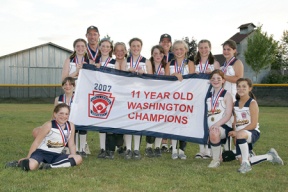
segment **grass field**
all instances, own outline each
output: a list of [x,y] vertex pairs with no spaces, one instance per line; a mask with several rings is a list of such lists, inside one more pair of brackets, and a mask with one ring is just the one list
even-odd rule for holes
[[[32,129],[40,125],[51,117],[51,113],[53,106],[50,104],[0,104],[0,128],[1,132],[0,149],[0,191],[96,191],[288,191],[288,167],[276,165],[266,162],[256,165],[251,172],[244,174],[236,173],[239,166],[237,161],[222,163],[220,167],[216,169],[209,169],[207,166],[211,160],[203,160],[193,159],[198,149],[198,145],[189,143],[186,150],[187,160],[172,160],[169,154],[165,154],[160,158],[151,158],[144,157],[145,139],[142,139],[141,152],[142,156],[142,160],[126,160],[116,155],[114,160],[109,160],[97,159],[97,155],[99,146],[98,133],[94,132],[88,132],[88,142],[92,154],[85,159],[82,165],[73,168],[46,170],[42,171],[26,172],[16,168],[11,168],[5,169],[4,166],[7,161],[15,160],[26,156],[33,139],[31,135]],[[284,161],[284,163],[288,162],[287,143],[288,107],[260,107],[260,124],[261,136],[254,149],[257,154],[265,154],[272,146],[276,149]]]

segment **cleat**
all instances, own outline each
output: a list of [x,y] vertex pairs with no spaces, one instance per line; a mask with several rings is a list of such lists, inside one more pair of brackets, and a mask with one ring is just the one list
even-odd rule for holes
[[155,157],[161,157],[162,155],[161,150],[158,146],[154,151],[155,155]]
[[178,157],[183,160],[186,160],[187,158],[187,156],[183,153],[181,154],[179,154]]
[[125,160],[126,158],[127,160],[132,158],[132,153],[130,149],[128,150],[126,150],[125,154],[124,158],[125,156]]
[[86,152],[83,151],[79,153],[80,156],[84,158],[87,158],[87,156]]
[[273,159],[269,162],[272,162],[273,164],[276,163],[282,165],[284,165],[284,163],[282,159],[280,157],[277,152],[274,148],[271,148],[267,154],[271,155]]
[[151,157],[150,158],[155,156],[155,155],[152,148],[150,147],[148,148],[146,148],[145,150],[145,154],[147,157]]
[[105,158],[108,159],[114,159],[114,151],[108,151],[107,149]]
[[202,159],[203,158],[203,154],[199,152],[199,154],[198,152],[195,156],[196,159]]
[[40,171],[41,170],[45,169],[49,169],[52,168],[50,164],[42,162],[41,162],[39,166]]
[[208,166],[210,168],[216,168],[220,166],[220,160],[212,160]]
[[252,168],[250,164],[246,162],[243,162],[238,170],[238,172],[243,173],[243,174],[248,172],[252,170]]
[[140,154],[139,150],[134,150],[133,153],[133,158],[138,160],[139,159],[141,158],[141,154]]
[[171,157],[172,157],[173,160],[178,159],[178,154],[176,153],[172,153]]
[[212,156],[208,154],[204,154],[202,158],[205,159],[210,159],[211,157]]
[[169,152],[169,150],[166,146],[162,146],[161,150],[163,154],[164,153]]
[[15,161],[11,161],[6,163],[5,168],[12,167],[19,167],[18,161],[16,159]]
[[106,157],[106,153],[104,149],[101,149],[101,150],[97,157],[100,158],[105,158]]
[[117,151],[120,156],[124,156],[125,155],[125,151],[123,147],[121,147],[117,149]]

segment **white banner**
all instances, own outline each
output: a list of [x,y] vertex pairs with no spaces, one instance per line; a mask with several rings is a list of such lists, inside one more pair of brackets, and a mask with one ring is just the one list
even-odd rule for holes
[[[185,76],[182,82],[179,81],[174,77],[147,75],[139,75],[107,68],[96,69],[82,69],[79,74],[70,116],[70,121],[74,123],[78,129],[92,130],[128,134],[139,134],[167,138],[171,138],[199,143],[203,143],[207,142],[206,101],[206,96],[210,85],[207,75],[199,75],[195,74]],[[86,67],[92,68],[87,65]]]

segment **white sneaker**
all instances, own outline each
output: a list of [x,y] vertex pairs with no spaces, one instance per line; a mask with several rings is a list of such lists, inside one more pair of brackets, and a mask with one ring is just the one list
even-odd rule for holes
[[203,158],[203,154],[199,152],[199,154],[198,152],[195,156],[196,159],[202,159]]
[[208,166],[210,168],[216,168],[220,166],[220,160],[212,160]]
[[181,154],[179,154],[179,158],[183,160],[186,160],[187,158],[187,156],[183,153]]
[[205,159],[210,159],[212,157],[210,156],[212,155],[208,154],[205,153],[202,158]]
[[238,170],[238,172],[242,173],[246,173],[252,170],[252,168],[250,164],[246,162],[243,162]]
[[268,153],[270,155],[271,155],[273,159],[269,162],[272,162],[273,164],[276,163],[277,163],[281,165],[284,165],[283,161],[280,157],[277,152],[274,148],[271,148]]
[[172,157],[173,161],[174,160],[178,158],[178,154],[177,153],[173,153],[171,157]]

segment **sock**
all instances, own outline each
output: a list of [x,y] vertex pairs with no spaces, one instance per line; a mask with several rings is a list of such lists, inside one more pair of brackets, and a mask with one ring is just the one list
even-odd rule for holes
[[134,150],[139,150],[140,146],[140,143],[141,135],[134,135]]
[[106,133],[99,133],[100,143],[100,149],[102,149],[106,150],[106,143],[105,145],[106,137]]
[[205,154],[210,156],[211,154],[211,150],[208,145],[204,145],[205,151],[204,149],[205,153],[204,151]]
[[85,151],[85,147],[86,143],[87,134],[79,134],[79,139],[80,147],[79,148],[80,152]]
[[244,162],[248,162],[250,164],[248,159],[249,157],[249,149],[248,144],[246,140],[247,139],[237,139],[237,143],[240,149],[242,158],[242,163]]
[[205,152],[205,145],[200,144],[199,147],[200,153],[204,154]]
[[227,151],[231,150],[231,142],[232,138],[230,137],[229,136],[226,140],[226,142],[223,146],[225,151]]
[[[155,148],[160,148],[161,142],[162,142],[162,138],[156,138],[155,141]],[[166,143],[166,145],[167,145],[167,144]]]
[[76,151],[79,151],[79,133],[77,133],[79,132],[75,133],[75,139]]
[[132,135],[124,135],[124,139],[126,144],[126,150],[131,150],[132,142]]
[[153,144],[147,143],[146,146],[146,148],[152,148]]
[[177,140],[173,140],[172,138],[171,142],[172,146],[172,154],[177,153]]
[[51,163],[51,168],[57,168],[68,167],[75,166],[76,164],[75,160],[73,159],[75,158],[66,158],[64,159],[63,159],[59,161],[52,164]]
[[255,165],[265,161],[271,161],[273,158],[271,155],[267,154],[263,155],[261,155],[250,157],[250,161],[251,165]]
[[221,147],[220,142],[219,144],[213,145],[211,145],[212,155],[213,160],[220,160],[221,154]]
[[184,151],[180,149],[179,150],[179,154],[184,154]]

